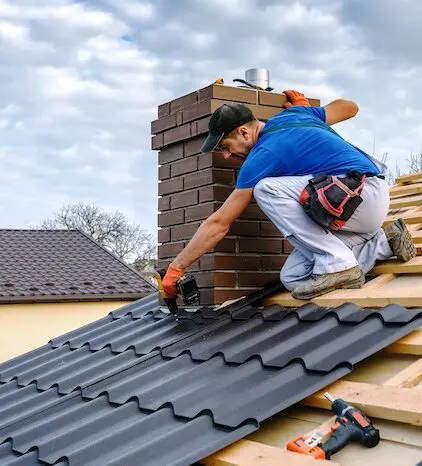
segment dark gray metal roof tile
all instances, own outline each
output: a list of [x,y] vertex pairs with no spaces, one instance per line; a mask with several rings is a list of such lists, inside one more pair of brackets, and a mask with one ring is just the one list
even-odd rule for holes
[[18,374],[27,370],[35,365],[41,365],[44,361],[48,361],[50,357],[51,349],[50,345],[46,344],[29,352],[25,353],[10,360],[0,364],[0,382],[7,382],[13,378]]
[[190,334],[199,328],[193,319],[187,319],[179,324],[173,317],[158,320],[150,315],[136,320],[130,316],[126,316],[122,318],[105,322],[97,329],[83,333],[72,338],[66,338],[71,349],[77,349],[87,345],[91,351],[98,351],[106,346],[110,346],[113,352],[121,352],[125,351],[129,348],[134,348],[138,355],[146,354],[155,349],[177,341],[181,338]]
[[308,303],[296,309],[286,308],[276,304],[264,307],[265,306],[257,307],[249,305],[239,310],[232,312],[231,315],[232,320],[247,320],[259,314],[264,321],[279,321],[284,319],[289,313],[296,312],[303,318],[310,314],[323,309],[312,303]]
[[[60,336],[53,338],[49,343],[52,348],[57,348],[63,345],[69,344],[70,348],[77,348],[81,346],[90,340],[90,338],[94,338],[95,336],[103,333],[105,328],[112,322],[115,322],[112,316],[111,313],[104,317],[94,321],[86,325],[66,333]],[[81,340],[84,343],[80,343]]]
[[6,442],[0,446],[0,464],[3,466],[40,466],[41,464],[38,460],[38,455],[36,451],[30,451],[23,455],[13,452],[11,442]]
[[[209,415],[204,414],[195,419],[184,421],[176,418],[170,408],[164,408],[152,413],[141,412],[135,400],[120,406],[111,406],[105,396],[86,403],[76,397],[67,400],[51,409],[38,414],[20,424],[16,430],[11,430],[14,450],[22,454],[35,447],[39,450],[39,459],[47,464],[53,464],[61,458],[68,460],[72,466],[138,466],[144,464],[149,466],[178,465],[187,465],[221,448],[222,438],[234,441],[255,430],[256,426],[247,424],[232,432],[222,431],[215,428]],[[198,449],[198,441],[201,445]]]
[[143,298],[124,306],[110,312],[111,316],[115,319],[122,318],[129,315],[134,319],[142,318],[144,315],[152,313],[154,311],[158,311],[160,306],[160,294],[155,290],[153,292]]
[[[113,354],[109,347],[94,353],[92,353],[86,346],[74,351],[69,350],[67,355],[62,357],[59,364],[53,364],[52,367],[43,371],[43,375],[36,380],[37,389],[46,390],[56,384],[59,389],[59,393],[69,393],[78,387],[82,387],[96,382],[100,379],[114,373],[118,368],[121,369],[132,366],[135,362],[140,360],[140,357],[135,354],[132,349],[120,354]],[[36,373],[37,369],[33,371]]]
[[[112,353],[111,348],[105,348],[97,352],[91,352],[88,347],[83,347],[76,350],[70,350],[68,347],[64,346],[54,351],[50,362],[39,366],[36,365],[25,372],[19,373],[11,383],[13,387],[15,383],[21,387],[26,386],[34,386],[39,390],[47,390],[53,386],[57,386],[59,394],[67,394],[78,388],[84,387],[132,366],[144,360],[145,356],[140,356],[136,355],[133,349],[117,354]],[[10,387],[6,383],[0,386],[0,404],[2,400],[2,393],[5,394]],[[159,353],[157,352],[151,352],[150,357]],[[11,389],[16,396],[20,393]]]
[[170,360],[163,360],[160,355],[149,360],[146,368],[140,365],[85,389],[81,392],[84,398],[93,399],[106,393],[110,403],[124,404],[133,397],[137,398],[140,408],[155,411],[170,402],[176,416],[192,418],[204,411],[212,413],[214,421],[218,425],[235,428],[247,420],[253,420],[257,423],[296,402],[319,388],[349,372],[349,368],[339,368],[325,377],[306,371],[301,363],[292,363],[283,370],[273,369],[264,369],[259,358],[254,358],[240,365],[232,366],[225,363],[223,356],[218,355],[202,363],[194,362],[186,354]]
[[[250,309],[249,314],[253,316],[247,320],[237,321],[225,318],[207,326],[190,336],[161,350],[164,357],[176,357],[184,352],[188,352],[194,360],[204,361],[221,352],[227,362],[240,364],[255,356],[259,356],[266,367],[284,367],[293,359],[301,359],[308,370],[329,371],[341,364],[352,365],[373,352],[373,348],[380,349],[397,339],[397,335],[405,335],[408,331],[406,324],[417,318],[421,321],[420,312],[401,309],[401,315],[397,308],[378,311],[361,311],[358,316],[354,305],[340,307],[338,311],[334,309],[322,309],[314,311],[308,307],[305,314],[301,314],[301,309],[286,312],[281,308],[282,320],[263,320],[261,315]],[[397,328],[398,323],[403,327]]]
[[[58,398],[58,391],[56,387],[50,389],[42,392],[38,390],[34,383],[25,387],[20,388],[15,380],[6,384],[0,385],[0,417],[1,421],[0,428],[0,443],[9,437],[8,425],[16,423],[56,403]],[[5,395],[2,397],[2,390]]]

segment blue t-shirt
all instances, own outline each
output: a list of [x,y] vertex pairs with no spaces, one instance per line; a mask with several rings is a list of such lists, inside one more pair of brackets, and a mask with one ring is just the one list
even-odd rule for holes
[[[262,130],[258,140],[249,153],[240,170],[236,183],[236,188],[252,188],[262,179],[267,177],[313,175],[321,174],[334,175],[346,174],[354,170],[364,173],[381,174],[379,169],[362,151],[335,134],[325,122],[325,109],[321,107],[309,107],[297,106],[280,113],[269,119]],[[276,130],[275,126],[297,124],[315,124],[319,127],[293,127]],[[271,128],[275,129],[271,132]]]

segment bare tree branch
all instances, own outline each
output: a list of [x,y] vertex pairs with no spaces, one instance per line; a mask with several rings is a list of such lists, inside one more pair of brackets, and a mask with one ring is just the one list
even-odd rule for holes
[[415,154],[411,153],[409,158],[407,160],[410,172],[411,173],[418,172],[422,171],[422,146],[421,149],[419,153]]
[[138,270],[143,271],[154,267],[156,257],[157,247],[153,235],[138,225],[129,223],[125,216],[120,212],[109,213],[102,210],[97,206],[78,203],[65,205],[49,219],[42,222],[40,228],[45,229],[58,229],[62,228],[79,230],[90,236],[96,241],[124,261],[135,266]]
[[[397,177],[407,174],[419,172],[422,172],[422,145],[420,152],[415,154],[412,151],[407,159],[407,169],[403,173],[396,161],[395,170],[393,173],[389,168],[387,174],[387,179],[390,184],[394,184]],[[381,161],[387,165],[388,165],[388,153],[384,153],[381,158]]]

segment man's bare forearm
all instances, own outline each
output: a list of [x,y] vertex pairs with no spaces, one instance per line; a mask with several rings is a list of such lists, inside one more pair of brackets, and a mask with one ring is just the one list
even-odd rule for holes
[[185,269],[201,256],[206,253],[225,237],[229,229],[226,225],[223,225],[216,217],[214,213],[213,215],[203,222],[194,235],[188,244],[177,256],[172,263],[180,268]]
[[358,105],[354,102],[349,100],[342,99],[338,99],[331,102],[325,106],[326,120],[326,124],[330,125],[347,120],[354,117],[358,113],[359,109]]

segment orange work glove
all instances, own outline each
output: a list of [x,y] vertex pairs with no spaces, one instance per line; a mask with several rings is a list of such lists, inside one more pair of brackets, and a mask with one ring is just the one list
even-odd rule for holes
[[286,90],[282,92],[287,96],[288,101],[284,105],[285,108],[289,108],[293,106],[310,106],[310,104],[308,100],[304,95],[304,94],[298,91],[294,90]]
[[177,291],[176,284],[179,279],[184,275],[184,270],[175,266],[174,264],[170,264],[162,282],[163,289],[167,296],[174,299],[177,295]]

